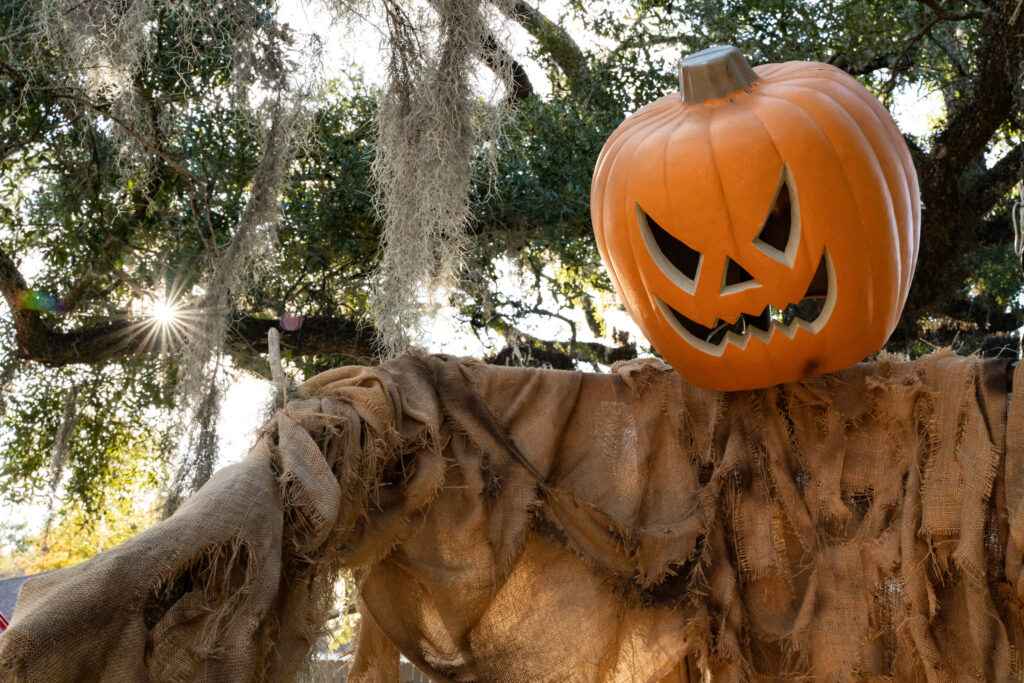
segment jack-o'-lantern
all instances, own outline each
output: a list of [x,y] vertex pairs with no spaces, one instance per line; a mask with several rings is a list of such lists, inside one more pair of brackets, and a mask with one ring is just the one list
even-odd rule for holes
[[847,73],[820,62],[791,62],[750,67],[737,48],[717,46],[690,56],[680,64],[680,90],[640,109],[616,129],[601,151],[592,183],[591,208],[598,248],[627,310],[661,355],[690,382],[716,390],[751,389],[800,379],[849,366],[881,348],[897,324],[913,276],[919,241],[920,211],[917,179],[907,146],[887,110]]

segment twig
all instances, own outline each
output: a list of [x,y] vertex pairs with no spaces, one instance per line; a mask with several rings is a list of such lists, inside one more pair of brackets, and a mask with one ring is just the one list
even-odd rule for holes
[[890,76],[882,90],[888,95],[892,93],[896,83],[896,79],[899,73],[898,69],[900,64],[907,55],[912,47],[929,33],[933,27],[939,23],[941,19],[940,17],[935,17],[912,37],[897,56],[890,67]]
[[[216,244],[215,234],[210,217],[208,195],[205,186],[201,180],[164,152],[158,146],[120,117],[110,112],[108,108],[74,93],[65,91],[60,87],[41,87],[32,83],[15,68],[0,58],[0,67],[20,83],[25,90],[33,91],[77,103],[107,118],[116,124],[151,153],[159,158],[170,167],[188,180],[191,188],[189,195],[190,207],[194,220],[197,214],[194,202],[196,190],[201,194],[202,205],[206,208],[206,218],[214,248]],[[196,222],[197,231],[206,248],[210,251],[211,247]]]
[[931,9],[938,19],[945,21],[959,21],[984,18],[986,12],[983,10],[961,13],[953,13],[946,10],[940,6],[936,0],[916,0],[920,3]]
[[281,397],[283,407],[287,407],[287,396],[285,388],[285,378],[281,359],[280,342],[280,335],[277,327],[271,327],[268,331],[268,349],[269,361],[272,378]]

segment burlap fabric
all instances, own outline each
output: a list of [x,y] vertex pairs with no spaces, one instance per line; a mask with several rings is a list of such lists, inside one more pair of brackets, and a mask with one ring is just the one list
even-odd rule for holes
[[404,357],[377,368],[344,367],[318,376],[269,424],[246,460],[221,471],[170,520],[83,564],[26,582],[9,631],[0,638],[0,678],[7,680],[214,681],[287,680],[295,675],[321,627],[328,585],[340,566],[357,568],[362,616],[354,681],[396,681],[399,651],[437,679],[503,681],[792,680],[1020,681],[1024,562],[1024,395],[1011,403],[1007,422],[1005,364],[939,354],[914,362],[883,361],[797,384],[725,395],[695,388],[658,361],[628,362],[607,375],[501,368],[440,357]]

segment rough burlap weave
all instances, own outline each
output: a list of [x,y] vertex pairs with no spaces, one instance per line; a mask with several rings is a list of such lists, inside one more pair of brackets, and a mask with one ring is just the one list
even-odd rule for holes
[[170,520],[80,565],[26,582],[9,631],[0,638],[0,680],[208,681],[287,680],[295,675],[320,632],[335,571],[344,566],[357,569],[362,620],[352,681],[396,681],[399,651],[437,679],[496,681],[799,680],[1021,681],[1024,496],[1024,396],[1007,405],[1005,363],[937,354],[915,362],[880,361],[797,384],[723,395],[691,386],[659,361],[621,364],[609,375],[503,368],[440,357],[404,357],[376,368],[346,367],[320,374],[267,426],[246,461],[223,469]]

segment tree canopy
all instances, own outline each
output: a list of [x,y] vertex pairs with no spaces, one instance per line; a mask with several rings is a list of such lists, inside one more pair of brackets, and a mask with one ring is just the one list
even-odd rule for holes
[[[213,463],[218,403],[231,372],[268,376],[267,331],[277,326],[288,365],[301,377],[342,363],[366,363],[417,338],[417,323],[438,286],[460,332],[488,340],[488,361],[590,369],[648,351],[643,340],[610,328],[611,288],[592,239],[588,199],[590,176],[603,141],[628,112],[676,88],[675,60],[713,44],[736,44],[754,64],[804,58],[832,63],[856,77],[895,112],[914,96],[936,92],[939,104],[927,134],[906,136],[920,178],[923,207],[922,246],[910,298],[889,350],[914,355],[948,343],[967,351],[1016,352],[1024,280],[1013,247],[1012,212],[1024,174],[1024,10],[1018,0],[740,0],[725,2],[562,2],[539,6],[525,0],[461,0],[325,2],[321,11],[382,36],[385,82],[375,82],[354,67],[343,75],[317,69],[319,40],[286,24],[276,0],[151,0],[126,4],[112,0],[0,1],[0,288],[8,307],[0,319],[0,497],[20,503],[62,493],[59,517],[85,525],[109,508],[124,515],[123,494],[145,478],[153,486],[175,468],[183,491],[205,480]],[[445,139],[430,137],[437,119],[449,112]],[[183,441],[191,454],[182,465],[170,457]],[[439,214],[401,212],[417,201]],[[520,286],[509,286],[508,270],[518,272]],[[546,318],[560,326],[529,326]]]

